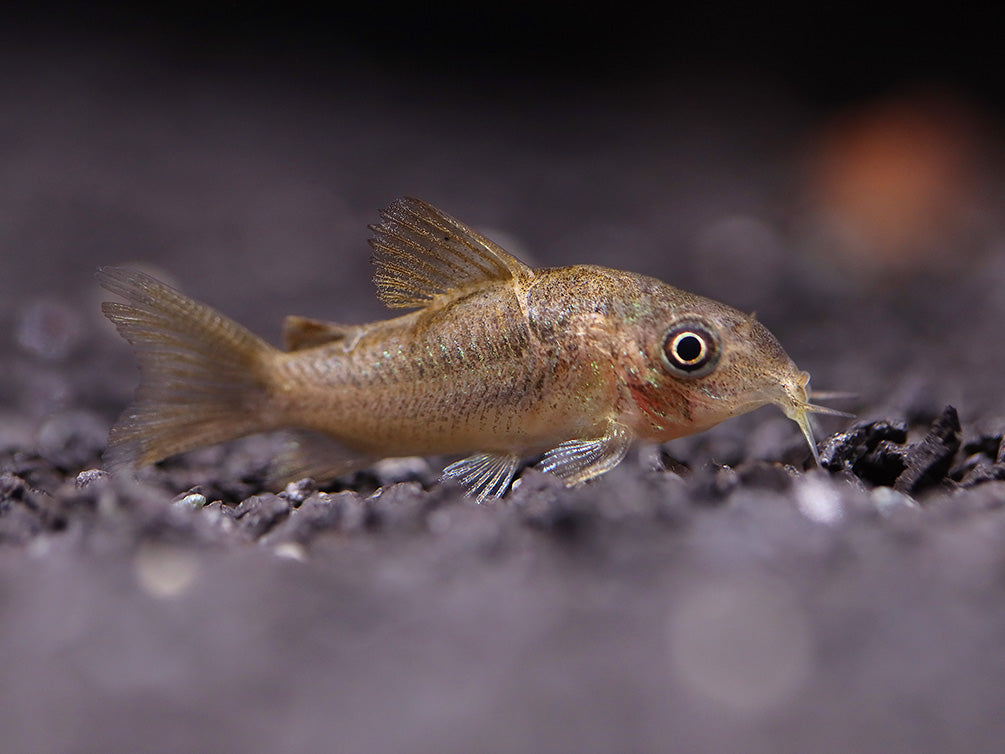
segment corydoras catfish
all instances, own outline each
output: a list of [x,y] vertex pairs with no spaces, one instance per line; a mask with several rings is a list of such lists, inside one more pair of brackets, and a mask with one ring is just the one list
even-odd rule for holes
[[404,197],[385,209],[371,239],[379,296],[388,306],[416,310],[396,318],[355,326],[288,316],[284,326],[285,349],[275,348],[232,320],[141,272],[126,268],[100,269],[100,283],[125,301],[103,303],[104,313],[136,350],[142,378],[134,401],[110,432],[109,465],[141,466],[192,449],[263,431],[292,430],[292,442],[275,462],[274,478],[328,480],[383,458],[419,455],[465,455],[444,470],[479,500],[504,494],[523,458],[543,454],[541,467],[573,486],[616,467],[634,441],[661,442],[700,431],[771,402],[797,423],[817,456],[807,412],[832,412],[807,402],[808,373],[799,370],[772,334],[750,315],[643,275],[590,265],[533,270],[488,239],[422,201]]

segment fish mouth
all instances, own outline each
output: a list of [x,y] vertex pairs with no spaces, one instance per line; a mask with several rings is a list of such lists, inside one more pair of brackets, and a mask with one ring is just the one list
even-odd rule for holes
[[810,376],[807,372],[795,370],[779,383],[782,388],[782,395],[775,398],[773,402],[780,406],[786,416],[798,425],[808,443],[816,464],[820,466],[820,458],[809,415],[814,413],[838,416],[850,418],[852,414],[809,402],[808,391]]

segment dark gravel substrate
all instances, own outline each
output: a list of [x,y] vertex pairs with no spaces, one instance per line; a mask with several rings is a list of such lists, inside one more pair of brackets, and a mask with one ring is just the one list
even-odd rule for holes
[[[827,207],[811,197],[813,155],[834,124],[765,82],[717,79],[671,86],[655,79],[572,91],[446,89],[414,73],[355,70],[350,78],[300,76],[297,85],[211,61],[186,68],[141,50],[71,49],[38,60],[14,39],[3,54],[19,75],[0,79],[0,594],[0,747],[4,752],[249,751],[316,752],[856,752],[995,751],[1005,738],[1000,696],[1005,683],[1005,348],[1005,237],[1000,140],[974,104],[967,105],[974,170],[959,186],[966,210],[935,218],[939,249],[877,262],[827,225]],[[422,196],[545,266],[588,261],[635,270],[753,310],[821,388],[851,391],[857,420],[819,419],[823,468],[813,468],[796,427],[770,408],[656,449],[642,448],[604,478],[571,491],[529,466],[505,500],[480,507],[437,479],[442,459],[388,461],[321,490],[307,481],[272,493],[262,483],[275,438],[251,438],[165,462],[129,480],[100,471],[107,429],[136,386],[131,354],[100,317],[93,271],[100,264],[140,263],[275,341],[285,313],[359,322],[385,316],[370,287],[365,227],[391,198]]]

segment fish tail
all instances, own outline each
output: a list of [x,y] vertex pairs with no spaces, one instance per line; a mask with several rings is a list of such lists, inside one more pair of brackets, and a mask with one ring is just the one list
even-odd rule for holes
[[176,454],[272,428],[268,374],[277,350],[241,326],[211,308],[134,269],[107,267],[98,270],[99,283],[107,290],[122,297],[126,303],[103,302],[102,311],[135,350],[142,378],[134,400],[111,430],[106,461],[110,468],[143,466]]

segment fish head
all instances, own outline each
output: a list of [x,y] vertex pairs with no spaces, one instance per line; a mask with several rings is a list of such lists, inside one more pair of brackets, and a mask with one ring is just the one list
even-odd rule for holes
[[636,359],[630,359],[623,373],[632,401],[631,411],[638,435],[660,442],[703,430],[769,403],[779,406],[786,416],[796,422],[817,459],[817,451],[808,414],[813,412],[840,413],[808,402],[809,374],[797,367],[772,333],[753,316],[715,301],[664,286],[652,297],[653,307],[636,322]]

